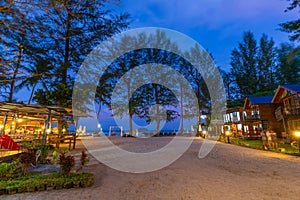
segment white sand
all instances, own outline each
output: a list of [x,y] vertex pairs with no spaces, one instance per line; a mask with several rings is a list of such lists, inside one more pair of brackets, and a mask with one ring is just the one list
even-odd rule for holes
[[[92,159],[87,170],[95,173],[95,183],[92,187],[83,189],[74,189],[34,193],[27,193],[8,196],[0,196],[0,199],[67,199],[73,200],[80,199],[128,200],[137,199],[245,199],[300,199],[300,158],[286,155],[263,151],[256,150],[225,144],[218,143],[210,154],[205,158],[200,160],[197,156],[202,142],[202,140],[196,139],[187,152],[179,159],[169,166],[158,171],[141,174],[133,174],[116,171]],[[171,138],[166,137],[145,139],[125,138],[116,138],[112,139],[114,143],[125,149],[137,152],[146,152],[160,147],[168,143]]]

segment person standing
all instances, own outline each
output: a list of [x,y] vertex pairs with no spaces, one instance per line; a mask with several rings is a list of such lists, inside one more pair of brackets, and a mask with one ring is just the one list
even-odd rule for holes
[[266,133],[267,140],[268,144],[268,148],[272,147],[272,135],[270,130],[267,130]]
[[271,137],[273,149],[274,148],[277,152],[278,146],[277,134],[273,131],[271,131]]

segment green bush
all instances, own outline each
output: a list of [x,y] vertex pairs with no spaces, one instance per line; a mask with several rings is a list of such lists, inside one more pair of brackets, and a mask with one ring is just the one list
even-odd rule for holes
[[40,152],[39,155],[38,159],[38,163],[45,164],[47,164],[51,161],[47,159],[48,153],[49,155],[49,150],[53,150],[54,148],[54,146],[50,144],[42,144],[44,145],[40,145],[38,148],[38,152]]
[[56,173],[53,173],[49,174],[31,174],[29,175],[12,178],[10,180],[2,181],[0,183],[0,190],[5,189],[5,190],[12,189],[18,189],[22,190],[25,188],[32,188],[43,187],[46,185],[58,186],[58,184],[62,188],[68,188],[74,185],[79,185],[82,187],[87,187],[92,185],[94,181],[94,174],[90,173],[86,173],[76,174],[73,173],[68,175],[62,176],[60,174]]
[[67,157],[65,153],[62,153],[59,157],[59,164],[61,167],[61,171],[62,175],[66,175],[70,174],[70,173],[72,169],[75,165],[75,161],[74,156],[68,155]]
[[14,172],[17,170],[18,166],[16,162],[11,162],[13,163],[0,163],[0,181],[3,181],[8,180],[12,177]]

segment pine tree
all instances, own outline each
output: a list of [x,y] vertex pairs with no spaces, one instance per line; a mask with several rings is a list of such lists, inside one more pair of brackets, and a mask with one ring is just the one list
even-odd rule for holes
[[249,32],[245,32],[243,38],[243,42],[238,44],[238,48],[236,48],[232,51],[231,56],[231,73],[234,77],[237,85],[239,89],[239,92],[242,98],[243,98],[252,94],[256,92],[257,90],[257,86],[258,82],[257,77],[257,49],[258,49],[256,40],[255,39],[253,33]]
[[272,38],[269,39],[267,35],[263,34],[260,40],[258,51],[257,62],[258,62],[257,66],[258,66],[257,72],[258,70],[258,80],[257,91],[273,91],[276,89],[277,85],[275,74],[276,72],[276,50],[274,46],[274,42]]
[[282,43],[284,44],[281,44],[277,51],[278,51],[279,68],[277,69],[276,76],[278,80],[279,84],[296,84],[300,82],[300,60],[299,56],[295,56],[291,59],[289,59],[290,52],[293,51],[294,47],[292,44],[286,43]]

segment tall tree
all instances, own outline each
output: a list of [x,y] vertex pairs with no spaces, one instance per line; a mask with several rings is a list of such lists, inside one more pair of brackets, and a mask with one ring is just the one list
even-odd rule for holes
[[[74,1],[66,0],[31,1],[27,2],[15,0],[10,0],[1,4],[0,14],[1,14],[0,24],[1,42],[0,46],[5,47],[5,42],[13,43],[26,50],[28,47],[23,41],[18,38],[12,38],[12,35],[21,35],[30,46],[40,47],[40,51],[38,50],[30,55],[29,53],[25,56],[29,57],[37,53],[43,52],[41,59],[46,60],[55,59],[52,65],[55,70],[55,75],[51,88],[55,88],[56,83],[61,83],[72,89],[72,83],[75,73],[88,53],[100,42],[124,29],[128,26],[128,14],[119,14],[106,6],[114,2],[113,0],[109,1],[97,0],[84,1],[78,0]],[[12,69],[12,77],[10,82],[11,88],[17,84],[13,81],[18,80],[19,66],[22,66],[22,62],[18,64],[18,61],[22,61],[23,55],[19,53],[14,61],[16,66]],[[11,62],[12,57],[0,55]],[[10,99],[14,92],[12,88],[8,99]],[[10,49],[10,52],[17,52]]]
[[292,44],[286,43],[282,43],[284,44],[281,44],[277,51],[278,51],[278,55],[279,67],[276,72],[277,76],[277,81],[278,79],[279,84],[295,84],[300,82],[300,60],[299,56],[294,56],[294,57],[290,59],[289,57],[290,53],[294,50],[294,46]]
[[36,55],[36,61],[35,61],[30,65],[22,67],[25,73],[25,76],[21,77],[20,83],[17,85],[16,89],[19,90],[23,89],[25,87],[29,90],[31,90],[30,95],[30,96],[27,103],[30,104],[33,98],[34,93],[39,83],[40,84],[41,84],[43,89],[47,92],[50,90],[48,88],[50,84],[53,77],[53,68],[52,63],[50,59],[45,60],[44,58],[38,55]]
[[[108,70],[109,76],[111,78],[106,80],[110,82],[114,82],[114,84],[109,86],[114,87],[118,81],[117,79],[123,78],[122,80],[123,82],[118,84],[118,90],[114,90],[114,95],[117,96],[117,99],[114,99],[114,102],[112,102],[110,97],[110,106],[116,105],[118,106],[112,107],[115,116],[124,116],[124,115],[128,117],[129,131],[130,135],[134,134],[133,133],[133,116],[135,113],[136,104],[135,106],[137,96],[135,95],[134,101],[132,98],[134,84],[141,78],[144,78],[132,73],[126,73],[130,70],[139,65],[140,60],[138,52],[132,51],[118,58],[117,60]],[[128,41],[132,46],[134,38],[126,39],[122,40],[122,45],[127,45]],[[126,74],[128,76],[122,76]],[[109,90],[112,92],[112,89]],[[109,94],[112,95],[112,93]]]
[[258,79],[257,90],[260,91],[272,91],[276,89],[277,84],[275,75],[276,71],[276,50],[274,46],[274,42],[272,38],[269,39],[267,35],[265,34],[264,33],[260,39],[259,46],[257,54],[258,54],[257,59],[258,63],[257,64],[258,70],[257,68],[258,75]]
[[22,68],[27,65],[26,60],[30,55],[26,55],[26,50],[34,43],[38,44],[38,42],[34,41],[35,36],[32,31],[32,27],[33,21],[28,18],[28,13],[24,12],[23,7],[26,3],[22,1],[16,1],[11,0],[1,3],[0,16],[0,46],[1,50],[0,54],[1,56],[1,67],[4,67],[6,72],[6,82],[7,94],[3,96],[6,101],[10,102],[14,101],[14,96],[18,80],[22,78],[20,76],[23,72]]
[[44,5],[39,6],[44,13],[37,19],[48,26],[43,26],[43,31],[48,37],[52,39],[52,47],[51,51],[56,55],[57,63],[57,69],[58,81],[63,84],[67,84],[67,81],[70,80],[70,73],[76,72],[86,55],[101,41],[117,33],[127,27],[128,23],[128,14],[119,14],[113,13],[113,10],[106,8],[107,2],[101,0],[81,1],[82,0],[72,1],[68,0],[62,1],[57,0],[50,3],[47,10],[43,9]]
[[233,50],[231,54],[231,69],[230,73],[233,79],[231,81],[236,83],[239,91],[239,95],[235,95],[241,99],[247,96],[252,95],[262,90],[267,91],[273,91],[276,87],[276,83],[277,53],[273,39],[264,34],[261,37],[258,46],[253,34],[254,33],[249,32],[245,32],[243,38],[243,42],[239,43],[238,47]]
[[[208,81],[209,74],[209,70],[213,65],[211,60],[212,56],[200,48],[201,47],[197,45],[193,47],[190,50],[184,54],[192,63],[196,64],[196,66],[191,65],[191,64],[184,60],[182,65],[180,65],[180,72],[185,75],[185,76],[190,82],[195,92],[196,97],[198,102],[198,108],[197,112],[195,116],[198,116],[198,120],[197,123],[198,127],[201,125],[201,119],[202,111],[207,110],[209,110],[211,105],[210,103],[211,97],[208,90],[207,85],[208,83],[205,82],[204,77],[206,77]],[[200,72],[199,69],[203,69]],[[191,108],[195,110],[197,109],[195,108]],[[199,130],[197,127],[197,131],[200,131]]]
[[231,54],[231,73],[234,77],[236,82],[239,89],[239,92],[242,98],[243,98],[256,92],[257,88],[257,47],[257,43],[252,32],[245,32],[243,38],[243,42],[239,43],[237,48],[234,49]]

